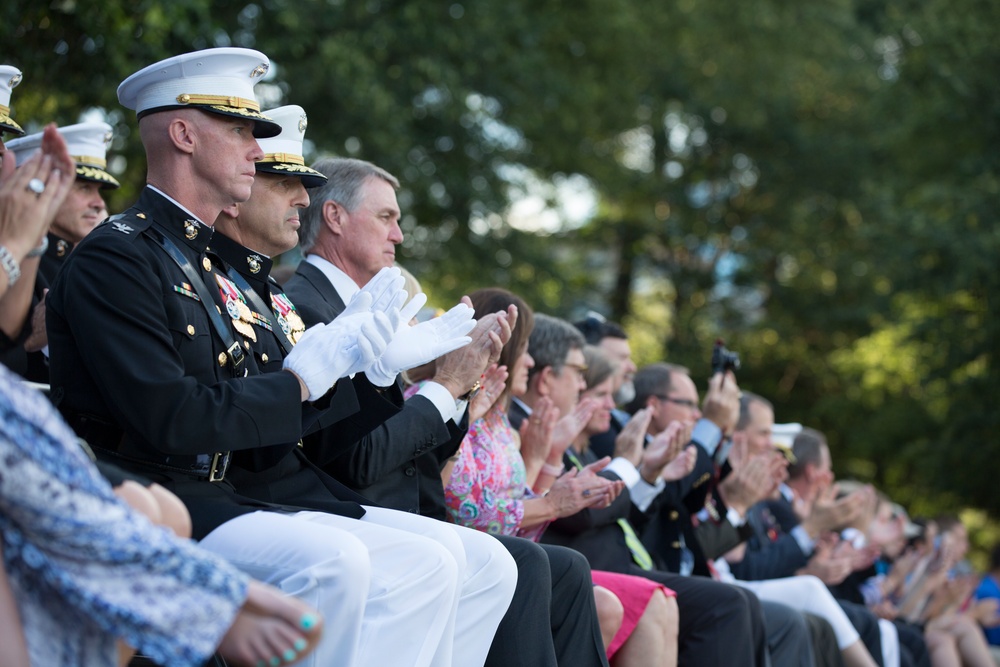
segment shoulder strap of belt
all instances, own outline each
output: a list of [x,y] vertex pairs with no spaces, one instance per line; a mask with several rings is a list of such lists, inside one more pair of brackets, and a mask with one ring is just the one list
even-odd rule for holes
[[164,236],[160,231],[151,226],[143,231],[159,245],[175,262],[181,270],[199,298],[217,334],[225,346],[233,377],[240,377],[244,376],[245,358],[243,350],[239,343],[235,341],[229,327],[215,306],[215,302],[204,282],[191,263],[183,254],[173,241]]
[[271,306],[266,304],[257,292],[237,270],[230,266],[227,270],[227,274],[245,296],[268,322],[274,333],[286,357],[292,350],[293,344],[277,322]]

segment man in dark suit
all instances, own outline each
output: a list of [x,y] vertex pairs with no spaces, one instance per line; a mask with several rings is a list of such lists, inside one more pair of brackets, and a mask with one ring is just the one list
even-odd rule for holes
[[[306,453],[331,474],[382,505],[444,519],[445,515],[441,468],[457,450],[467,429],[467,401],[486,365],[462,349],[437,359],[435,375],[392,418],[356,443],[344,443],[344,437],[333,428],[306,439]],[[383,169],[361,160],[323,159],[312,166],[329,178],[327,184],[313,191],[311,205],[304,211],[299,236],[306,257],[286,285],[287,291],[308,325],[330,321],[343,311],[345,302],[375,273],[394,262],[395,246],[403,240],[398,224],[400,213],[395,193],[399,181]],[[486,665],[554,665],[558,656],[559,663],[579,665],[605,664],[587,566],[580,557],[562,549],[546,549],[520,538],[499,538],[518,563],[518,584],[511,607],[497,631]],[[384,393],[399,401],[400,388],[393,383]]]
[[213,224],[223,209],[251,197],[256,162],[264,157],[255,137],[274,136],[281,128],[258,110],[252,86],[268,69],[267,57],[256,51],[235,48],[200,51],[162,61],[130,76],[118,89],[121,102],[138,113],[140,134],[148,156],[147,184],[135,205],[89,234],[72,252],[49,294],[47,313],[54,403],[99,456],[167,487],[186,503],[200,545],[320,609],[330,629],[305,665],[349,664],[371,654],[389,663],[404,650],[414,665],[450,664],[434,661],[452,617],[460,575],[454,557],[432,540],[360,521],[364,499],[346,489],[311,496],[330,514],[314,511],[318,506],[277,503],[240,493],[226,477],[234,453],[280,446],[288,452],[268,470],[280,479],[282,463],[298,463],[292,451],[305,430],[357,410],[351,384],[337,379],[366,370],[386,347],[393,331],[386,312],[360,312],[350,326],[326,327],[299,341],[276,372],[264,373],[249,347],[255,335],[246,303],[230,286],[226,263],[212,250]]

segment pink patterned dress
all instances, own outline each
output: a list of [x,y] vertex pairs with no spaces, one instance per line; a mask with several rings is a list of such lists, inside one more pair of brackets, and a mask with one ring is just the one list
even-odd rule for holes
[[518,437],[505,413],[496,405],[485,416],[472,424],[460,448],[450,481],[444,488],[449,520],[454,523],[494,534],[515,535],[537,540],[548,522],[523,530],[519,528],[524,514],[524,500],[535,496],[527,484],[525,466],[520,454]]

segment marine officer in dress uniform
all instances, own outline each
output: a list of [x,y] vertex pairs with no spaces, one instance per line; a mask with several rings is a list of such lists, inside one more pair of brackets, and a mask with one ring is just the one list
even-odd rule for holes
[[[392,645],[401,635],[418,647],[412,664],[430,665],[454,604],[459,575],[453,557],[442,547],[397,530],[382,550],[403,562],[393,569],[385,568],[365,542],[341,527],[364,514],[359,497],[330,499],[325,508],[341,517],[240,495],[226,478],[233,452],[296,442],[309,426],[341,415],[341,402],[351,403],[350,384],[337,379],[367,369],[384,349],[393,335],[393,298],[374,313],[371,290],[356,303],[349,326],[323,325],[304,335],[279,372],[262,374],[251,353],[249,330],[238,324],[242,309],[235,296],[221,290],[226,265],[210,248],[214,221],[224,207],[249,199],[256,161],[263,156],[255,138],[277,135],[281,128],[260,112],[252,88],[268,72],[268,58],[253,49],[221,48],[185,54],[156,63],[128,77],[118,88],[119,101],[138,114],[139,130],[148,158],[147,185],[135,205],[90,233],[72,252],[49,293],[47,319],[51,357],[52,399],[81,436],[103,457],[166,486],[183,500],[191,513],[195,538],[245,571],[302,599],[323,612],[328,630],[306,665],[365,664],[362,641]],[[384,280],[371,287],[378,293],[388,288]]]
[[[264,157],[255,164],[257,173],[249,200],[226,208],[216,221],[211,248],[227,263],[228,290],[236,290],[247,304],[254,333],[250,349],[263,372],[280,371],[282,362],[306,329],[292,302],[270,276],[271,258],[296,246],[299,211],[309,203],[307,188],[323,184],[327,177],[305,165],[301,150],[308,119],[302,107],[291,105],[265,112],[283,128],[277,137],[259,140]],[[454,650],[450,662],[456,665],[483,665],[495,630],[509,605],[517,579],[515,561],[497,541],[485,534],[404,512],[368,507],[361,523],[370,521],[429,537],[448,548],[464,573],[452,632]],[[341,484],[307,461],[300,448],[292,444],[235,453],[228,477],[240,493],[270,501],[310,506]],[[464,305],[437,321],[408,326],[409,314],[401,316],[408,333],[390,343],[405,342],[432,355],[470,343],[467,334],[473,326],[472,309]],[[372,384],[365,374],[356,375],[352,384],[366,408],[348,421],[332,425],[349,441],[358,439],[400,409],[397,403],[381,396],[384,389]],[[418,297],[404,310],[414,313],[426,300]],[[399,647],[390,647],[396,662],[407,663]],[[411,358],[409,364],[424,363],[427,357]],[[392,368],[392,379],[404,368]],[[484,317],[480,330],[489,325]]]
[[[43,244],[46,249],[41,259],[34,287],[31,313],[29,318],[30,330],[22,343],[3,357],[4,364],[29,380],[45,384],[49,383],[48,362],[43,351],[47,344],[44,322],[44,297],[73,247],[103,220],[105,208],[102,190],[119,188],[119,183],[107,170],[107,149],[112,136],[112,127],[105,122],[89,122],[56,128],[64,139],[75,165],[76,180],[74,186],[58,211]],[[9,141],[6,148],[14,153],[18,164],[22,164],[41,149],[42,136],[40,132]]]

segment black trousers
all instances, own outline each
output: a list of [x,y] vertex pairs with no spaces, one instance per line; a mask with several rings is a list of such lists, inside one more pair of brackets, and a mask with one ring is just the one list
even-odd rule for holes
[[840,651],[835,633],[830,623],[825,618],[805,612],[804,616],[810,631],[816,667],[844,667],[843,658]]
[[837,601],[859,634],[862,641],[875,661],[880,667],[884,667],[884,663],[881,645],[881,635],[876,616],[862,605],[838,599]]
[[901,667],[932,667],[927,646],[923,637],[923,633],[921,628],[909,622],[897,619],[893,622],[897,630],[899,640],[901,657]]
[[816,663],[811,644],[809,627],[804,614],[784,604],[768,601],[760,601],[760,608],[762,609],[771,667],[813,667]]
[[765,631],[759,603],[753,594],[736,587],[699,576],[683,576],[659,570],[647,571],[631,564],[625,573],[648,578],[663,584],[676,592],[679,611],[678,666],[703,667],[709,665],[725,665],[733,667],[764,667],[768,664]]
[[514,558],[518,568],[518,580],[512,602],[497,630],[486,661],[486,667],[608,667],[596,612],[590,568],[585,558],[576,551],[562,547],[536,544],[524,538],[497,536]]

